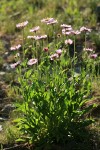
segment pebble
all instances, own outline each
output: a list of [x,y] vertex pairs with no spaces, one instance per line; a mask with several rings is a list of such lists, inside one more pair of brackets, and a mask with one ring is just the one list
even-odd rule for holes
[[4,71],[11,71],[11,68],[9,64],[5,63],[4,62],[3,67]]
[[7,120],[7,118],[0,117],[0,122],[3,122]]
[[6,72],[1,71],[0,74],[2,76],[6,74]]
[[15,109],[15,106],[11,104],[6,104],[8,105],[5,105],[3,109],[2,108],[1,113],[2,117],[9,117],[9,115],[10,111]]
[[4,130],[3,129],[1,124],[0,127],[0,131]]

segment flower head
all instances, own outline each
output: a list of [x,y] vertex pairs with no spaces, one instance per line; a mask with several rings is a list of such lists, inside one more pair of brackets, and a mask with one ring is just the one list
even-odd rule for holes
[[62,34],[66,35],[70,35],[71,33],[72,32],[65,29],[62,29]]
[[47,38],[47,35],[42,35],[40,36],[34,36],[35,41],[36,40],[45,39]]
[[57,20],[53,20],[46,23],[48,24],[46,25],[55,24],[59,22]]
[[74,42],[70,39],[67,39],[69,40],[65,40],[65,44],[68,44],[70,45]]
[[60,56],[62,54],[62,50],[61,49],[57,49],[59,50],[56,50],[56,53]]
[[75,35],[79,35],[81,32],[77,30],[76,31],[72,30],[71,33]]
[[91,53],[90,58],[94,59],[97,58],[97,54],[92,54]]
[[30,32],[35,32],[39,30],[40,28],[41,27],[37,26],[35,27],[31,29],[30,28]]
[[48,24],[46,25],[55,24],[59,22],[53,18],[45,18],[47,19],[42,19],[41,22]]
[[91,29],[87,28],[83,26],[83,27],[80,28],[80,32],[91,32]]
[[46,52],[48,52],[48,47],[45,47],[43,50]]
[[15,66],[17,66],[22,62],[20,61],[17,62],[12,64],[10,64],[10,67],[13,69],[17,67]]
[[53,53],[50,57],[50,60],[54,60],[58,58],[59,56],[56,52],[54,55]]
[[18,28],[24,28],[28,23],[28,21],[24,21],[26,22],[19,23],[15,26]]
[[63,24],[60,26],[63,28],[71,28],[71,25]]
[[47,23],[54,20],[54,18],[44,18],[46,19],[42,19],[41,22],[46,23]]
[[15,46],[13,46],[9,49],[12,51],[13,51],[17,50],[21,48],[21,45],[19,44]]
[[66,35],[70,35],[72,30],[73,30],[71,26],[72,25],[68,25],[62,24],[64,25],[60,25],[63,27],[62,32],[62,34]]
[[64,28],[63,27],[62,32],[67,32],[72,31],[72,27],[68,28]]
[[93,50],[94,49],[88,48],[85,49],[84,47],[83,51],[85,51],[92,52]]
[[27,64],[31,66],[32,65],[36,64],[38,61],[38,60],[34,58],[35,59],[30,59]]
[[41,39],[46,39],[47,37],[47,35],[43,35],[42,34]]
[[27,39],[34,39],[34,36],[27,36]]

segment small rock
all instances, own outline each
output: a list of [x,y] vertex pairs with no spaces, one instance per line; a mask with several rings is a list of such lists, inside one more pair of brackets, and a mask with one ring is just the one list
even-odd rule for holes
[[15,106],[11,104],[6,104],[8,105],[5,105],[3,109],[2,108],[1,113],[2,117],[9,117],[9,115],[10,111],[15,109]]
[[75,66],[75,75],[77,75],[81,73],[81,69],[78,65],[76,68]]
[[0,122],[3,122],[7,120],[6,118],[0,117]]
[[5,72],[1,71],[0,74],[2,76],[6,74]]
[[[2,100],[4,99],[0,98],[0,102],[4,101]],[[0,107],[1,107],[1,106],[0,105]]]
[[10,71],[11,69],[12,68],[8,65],[10,64],[4,63],[3,65],[3,69],[6,71]]
[[4,130],[3,129],[1,124],[0,127],[0,131]]
[[5,52],[3,56],[4,59],[8,59],[6,58],[11,54],[9,52]]

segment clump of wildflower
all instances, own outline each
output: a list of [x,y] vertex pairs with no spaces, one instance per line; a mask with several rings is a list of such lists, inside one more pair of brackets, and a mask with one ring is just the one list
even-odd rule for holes
[[65,40],[65,44],[68,44],[70,45],[74,42],[70,39],[67,39],[69,40]]
[[97,54],[91,54],[90,57],[92,59],[96,59],[97,58]]
[[50,60],[54,60],[60,57],[59,56],[56,52],[54,55],[53,53],[50,57]]
[[37,40],[46,39],[47,37],[47,35],[43,35],[41,36],[34,36],[34,39]]
[[35,27],[31,29],[30,28],[30,32],[35,32],[39,30],[40,28],[41,27],[37,26]]
[[53,18],[45,18],[47,19],[42,19],[41,22],[48,24],[46,25],[55,24],[59,22]]
[[13,69],[17,67],[21,62],[22,61],[18,61],[18,62],[11,64],[10,65],[11,68]]
[[28,21],[24,21],[26,22],[19,23],[15,26],[18,28],[24,28],[28,23]]
[[21,45],[19,43],[17,46],[13,46],[9,49],[12,51],[13,51],[17,50],[21,48]]
[[83,27],[80,28],[80,32],[91,32],[91,29],[87,28],[83,26]]
[[63,50],[60,49],[56,50],[56,52],[60,57],[62,53],[62,51]]
[[35,59],[30,59],[27,64],[31,66],[32,65],[36,64],[38,61],[38,60],[34,58]]
[[42,50],[44,50],[44,52],[48,52],[48,47],[46,47]]

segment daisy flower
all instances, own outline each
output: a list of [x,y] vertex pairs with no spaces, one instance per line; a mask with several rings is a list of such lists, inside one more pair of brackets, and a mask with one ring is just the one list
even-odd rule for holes
[[28,23],[28,21],[24,21],[26,22],[19,23],[15,26],[18,28],[24,28]]
[[63,24],[60,26],[63,28],[72,28],[71,25]]
[[48,24],[46,25],[55,24],[59,22],[53,18],[45,18],[47,19],[42,19],[41,22]]
[[13,51],[17,50],[21,48],[21,45],[19,44],[15,46],[13,46],[9,49],[12,51]]
[[72,30],[71,33],[75,35],[79,35],[81,32],[77,30],[76,31]]
[[31,66],[32,65],[36,64],[38,61],[38,60],[34,58],[35,59],[30,59],[27,64]]
[[15,66],[17,66],[22,62],[20,61],[17,62],[12,64],[10,64],[10,67],[13,69],[17,67]]
[[27,39],[34,39],[34,36],[27,36]]
[[37,26],[35,27],[31,29],[30,28],[30,32],[35,32],[39,30],[40,28],[41,27]]
[[65,44],[68,44],[70,45],[74,42],[70,39],[67,39],[69,40],[65,40]]
[[34,39],[37,40],[46,39],[47,37],[47,35],[43,35],[41,36],[34,36]]
[[56,53],[60,56],[62,54],[62,50],[61,49],[57,49],[59,50],[56,50]]
[[95,59],[97,58],[97,54],[92,54],[91,53],[90,58]]
[[80,28],[80,32],[91,32],[91,29],[87,28],[83,26],[83,27]]
[[59,58],[59,56],[56,52],[54,55],[53,53],[50,57],[50,60],[56,60],[54,59]]
[[85,49],[84,47],[83,51],[87,51],[92,52],[93,50],[94,49],[88,48]]

